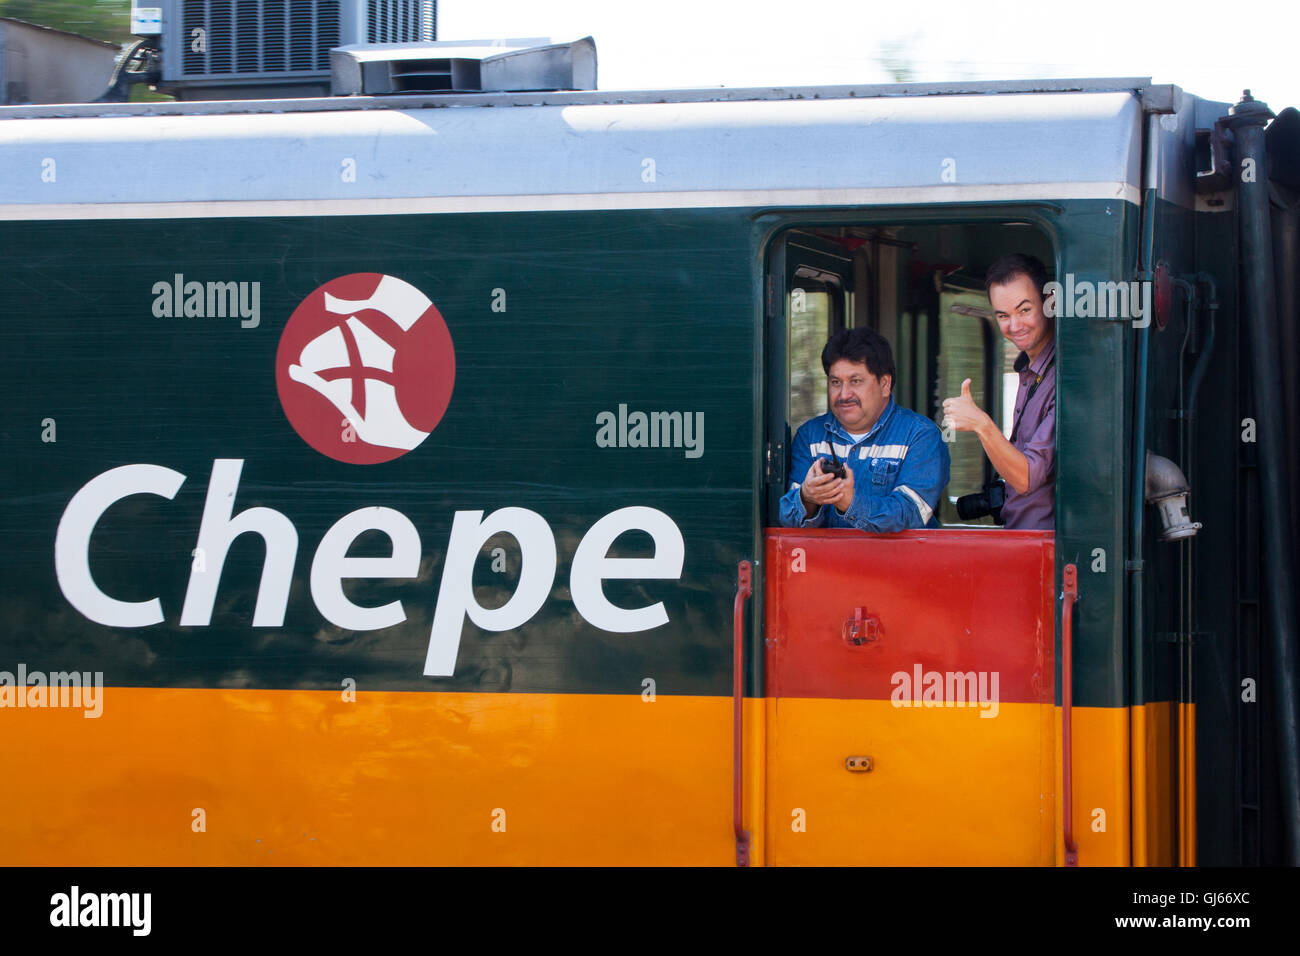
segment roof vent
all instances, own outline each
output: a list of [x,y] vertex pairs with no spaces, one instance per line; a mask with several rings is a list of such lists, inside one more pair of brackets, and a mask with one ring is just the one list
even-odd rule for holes
[[568,43],[552,44],[547,38],[387,44],[353,44],[330,50],[334,95],[384,95],[417,93],[476,92],[506,92],[596,89],[596,51],[593,39],[589,37]]

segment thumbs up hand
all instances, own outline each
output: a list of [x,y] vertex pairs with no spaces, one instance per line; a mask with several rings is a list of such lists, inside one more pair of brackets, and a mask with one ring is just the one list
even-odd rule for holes
[[976,432],[992,423],[992,419],[974,402],[970,389],[971,381],[968,377],[962,384],[960,396],[945,399],[943,403],[943,425],[959,431],[969,431]]

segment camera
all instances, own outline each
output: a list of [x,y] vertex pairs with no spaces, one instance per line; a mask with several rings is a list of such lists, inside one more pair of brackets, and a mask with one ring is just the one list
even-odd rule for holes
[[958,497],[956,501],[956,507],[959,518],[965,522],[991,515],[997,524],[1003,524],[1001,512],[1005,502],[1005,482],[999,478],[990,482],[979,492]]

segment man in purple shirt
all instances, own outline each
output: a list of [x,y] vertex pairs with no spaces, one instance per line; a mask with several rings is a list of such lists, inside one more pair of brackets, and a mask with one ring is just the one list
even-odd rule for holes
[[993,419],[976,405],[970,394],[970,379],[963,382],[960,396],[944,400],[944,424],[961,431],[973,431],[981,441],[985,452],[1006,485],[1006,498],[1000,517],[1009,529],[1054,529],[1055,425],[1055,348],[1053,319],[1045,315],[1044,289],[1048,280],[1045,265],[1035,257],[1016,253],[1001,257],[988,270],[985,286],[1002,334],[1021,350],[1014,367],[1021,378],[1015,404],[1011,437],[1008,441]]

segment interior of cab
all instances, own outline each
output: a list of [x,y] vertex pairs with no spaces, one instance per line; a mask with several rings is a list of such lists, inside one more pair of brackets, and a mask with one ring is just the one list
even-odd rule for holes
[[[883,335],[892,346],[897,374],[892,393],[896,402],[942,425],[942,400],[959,394],[963,380],[970,378],[973,399],[1010,436],[1018,376],[1012,368],[1019,351],[1001,336],[984,288],[984,273],[998,257],[1014,251],[1036,256],[1051,268],[1054,258],[1049,236],[1026,222],[809,227],[788,230],[776,239],[768,266],[785,289],[784,329],[768,327],[772,359],[784,354],[784,369],[772,370],[773,395],[785,394],[785,408],[769,408],[768,425],[774,445],[785,451],[782,479],[771,486],[776,498],[789,486],[789,437],[804,422],[827,411],[826,377],[821,365],[821,351],[829,335],[840,328],[869,326]],[[954,505],[958,497],[980,491],[995,474],[978,440],[972,433],[946,432],[951,460],[951,477],[937,513],[942,526],[996,526],[992,516],[962,522]],[[775,499],[769,498],[769,524],[776,524]]]

